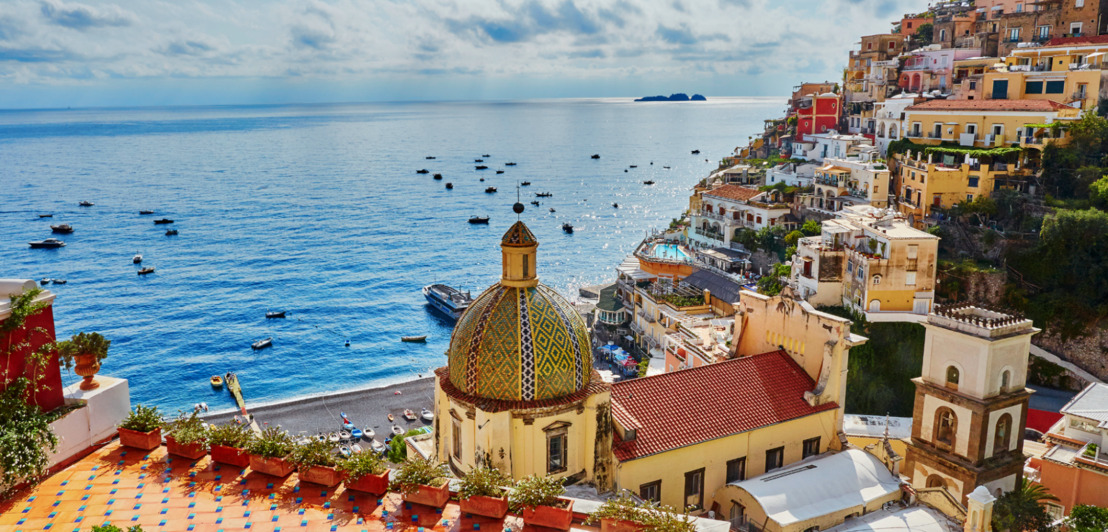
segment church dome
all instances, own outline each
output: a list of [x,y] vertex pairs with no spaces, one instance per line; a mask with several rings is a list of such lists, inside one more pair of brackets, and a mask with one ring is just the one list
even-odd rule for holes
[[592,373],[592,351],[586,325],[573,306],[554,290],[539,283],[534,273],[537,242],[525,224],[517,221],[502,238],[503,272],[501,281],[484,291],[460,318],[453,332],[448,353],[449,379],[456,389],[472,396],[509,401],[531,401],[563,397],[587,387]]

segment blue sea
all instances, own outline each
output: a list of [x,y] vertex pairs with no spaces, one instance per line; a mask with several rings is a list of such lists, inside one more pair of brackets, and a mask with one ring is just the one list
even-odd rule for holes
[[[718,98],[696,103],[633,103],[628,99],[0,111],[0,278],[65,278],[69,284],[47,286],[58,296],[53,307],[58,337],[97,330],[113,342],[101,373],[130,379],[132,401],[175,410],[203,401],[216,409],[233,406],[228,394],[211,390],[207,377],[233,370],[240,375],[248,404],[407,380],[444,364],[452,325],[429,310],[419,289],[438,281],[477,293],[496,281],[500,271],[499,238],[516,218],[511,209],[521,180],[533,183],[518,190],[526,209],[521,217],[540,240],[538,272],[542,280],[573,300],[579,287],[613,280],[615,267],[651,229],[663,228],[687,207],[689,189],[780,110],[782,98]],[[68,245],[58,250],[29,249],[28,242],[58,235]],[[138,252],[157,272],[140,277],[130,259]],[[72,223],[74,234],[51,235],[50,224]],[[401,335],[428,335],[427,344],[400,343]],[[254,352],[251,342],[272,336],[274,347]],[[471,215],[491,216],[489,226],[467,224]],[[287,310],[287,319],[265,320],[266,310]],[[536,192],[552,192],[539,208],[530,204]],[[415,172],[423,168],[445,175],[441,182]],[[487,171],[476,171],[474,160],[486,154]],[[560,231],[564,221],[576,226],[572,236]],[[170,227],[152,223],[163,216],[176,221]],[[155,209],[154,216],[139,216],[140,209]],[[178,229],[179,236],[164,236],[167,227]]]

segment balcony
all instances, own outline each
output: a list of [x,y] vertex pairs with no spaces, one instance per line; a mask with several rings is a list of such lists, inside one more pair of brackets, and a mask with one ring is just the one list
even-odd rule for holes
[[704,237],[716,240],[723,241],[723,234],[712,231],[707,231],[702,228],[695,228],[694,232],[698,235]]
[[642,320],[648,323],[656,323],[656,318],[652,315],[648,313],[643,310],[638,310],[637,314]]
[[729,221],[725,216],[717,213],[706,211],[701,211],[697,213],[697,216],[713,220],[722,222]]

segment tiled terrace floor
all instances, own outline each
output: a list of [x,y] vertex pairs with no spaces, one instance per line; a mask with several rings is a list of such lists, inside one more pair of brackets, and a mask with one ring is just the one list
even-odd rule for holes
[[211,462],[208,456],[195,462],[166,455],[165,446],[149,452],[122,447],[115,441],[0,504],[0,531],[88,531],[92,526],[110,522],[123,529],[138,523],[145,532],[168,531],[214,532],[219,531],[365,531],[406,530],[411,532],[452,531],[514,532],[523,529],[521,520],[510,515],[504,521],[459,515],[458,506],[452,502],[442,510],[404,503],[398,494],[391,493],[382,498],[347,491],[341,485],[334,489],[298,482],[295,473],[283,479]]

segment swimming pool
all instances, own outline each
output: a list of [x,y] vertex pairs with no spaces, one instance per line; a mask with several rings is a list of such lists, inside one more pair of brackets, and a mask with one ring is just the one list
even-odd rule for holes
[[654,244],[652,248],[651,255],[657,258],[669,260],[688,262],[691,261],[691,257],[682,249],[676,244]]

